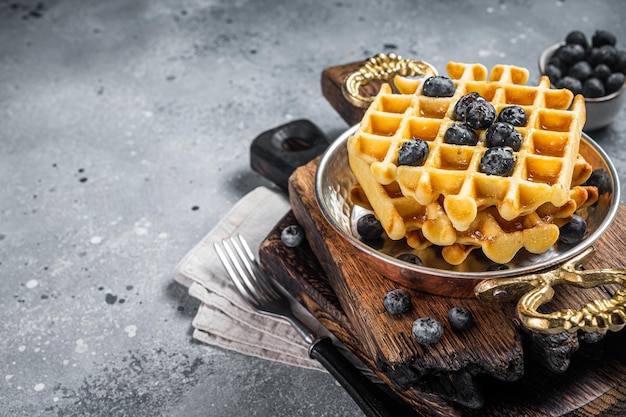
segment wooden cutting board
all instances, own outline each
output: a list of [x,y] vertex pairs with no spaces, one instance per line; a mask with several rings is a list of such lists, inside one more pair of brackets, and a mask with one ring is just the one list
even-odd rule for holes
[[[622,347],[626,341],[625,332],[607,335],[603,340],[592,343],[581,342],[575,334],[565,338],[547,337],[525,331],[516,320],[514,303],[484,303],[476,299],[440,297],[412,290],[413,310],[398,317],[388,315],[381,306],[384,293],[399,285],[368,269],[351,256],[352,247],[340,238],[323,217],[315,200],[314,177],[318,159],[299,168],[290,178],[288,185],[292,211],[272,231],[260,248],[262,267],[268,270],[317,318],[399,395],[424,416],[499,416],[626,415],[626,352]],[[588,268],[622,268],[626,262],[617,255],[626,251],[626,240],[621,232],[626,224],[626,208],[621,206],[613,225],[596,244],[596,254]],[[346,76],[359,66],[359,62],[326,69],[321,76],[324,95],[349,125],[359,122],[364,111],[347,103],[341,92],[341,83]],[[428,346],[419,345],[410,337],[413,320],[424,316],[434,316],[444,324],[445,332],[441,342]],[[607,298],[607,288],[585,290],[562,287],[548,309],[578,308],[590,299]],[[447,311],[454,306],[468,307],[474,315],[476,325],[464,332],[454,332],[446,322]],[[296,248],[287,248],[280,239],[280,232],[287,224],[299,223],[306,231],[308,241]],[[265,169],[266,156],[253,163],[253,168],[272,179]],[[371,95],[378,87],[373,82],[365,88]]]
[[[501,416],[626,415],[626,350],[622,349],[626,340],[624,332],[609,335],[595,343],[581,343],[575,336],[565,341],[555,340],[552,345],[521,329],[515,317],[514,303],[488,304],[474,299],[433,296],[412,290],[413,311],[399,317],[389,316],[382,307],[382,298],[388,290],[398,285],[375,272],[367,270],[350,255],[351,249],[322,218],[312,190],[317,160],[296,171],[290,182],[290,195],[293,211],[277,225],[261,246],[260,257],[263,268],[267,269],[325,326],[370,367],[395,391],[424,416]],[[626,243],[622,231],[626,225],[626,208],[622,206],[614,223],[596,245],[597,254],[588,267],[622,267],[618,254],[626,250]],[[445,327],[444,337],[437,345],[421,346],[411,339],[411,325],[416,318],[428,315],[440,319]],[[556,301],[550,307],[579,306],[589,297],[607,297],[604,289],[583,290],[561,287]],[[476,326],[465,332],[455,332],[445,322],[447,311],[454,306],[467,307],[473,312]],[[286,225],[298,223],[307,231],[307,242],[296,248],[287,248],[280,239],[280,232]]]

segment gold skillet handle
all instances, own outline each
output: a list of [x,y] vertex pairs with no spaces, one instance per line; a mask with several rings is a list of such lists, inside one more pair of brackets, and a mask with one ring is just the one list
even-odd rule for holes
[[[593,255],[594,249],[590,248],[553,271],[516,278],[504,278],[483,281],[475,287],[475,295],[482,300],[497,300],[514,299],[523,293],[517,304],[517,314],[524,326],[530,330],[542,333],[554,334],[566,331],[572,333],[579,330],[589,333],[605,333],[609,331],[620,331],[626,324],[626,270],[609,269],[597,270],[582,270],[577,267]],[[621,286],[611,298],[589,301],[578,310],[568,309],[547,313],[542,313],[538,311],[541,306],[551,301],[555,293],[553,286],[560,284],[586,288],[612,284]]]
[[353,105],[359,108],[368,108],[374,98],[361,95],[360,88],[373,80],[390,81],[395,75],[410,76],[412,77],[437,75],[437,71],[432,65],[425,62],[402,58],[401,56],[392,53],[388,54],[382,53],[370,58],[361,65],[359,69],[349,74],[342,85],[342,91],[345,98]]

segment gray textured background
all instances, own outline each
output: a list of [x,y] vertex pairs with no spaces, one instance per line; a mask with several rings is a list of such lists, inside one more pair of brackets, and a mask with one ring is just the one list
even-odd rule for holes
[[[176,262],[214,225],[240,197],[257,186],[270,184],[249,169],[249,144],[258,133],[297,118],[310,118],[332,138],[347,127],[320,93],[320,75],[323,68],[363,59],[382,51],[426,60],[442,70],[448,60],[482,63],[489,67],[502,62],[530,68],[532,84],[538,81],[536,58],[541,49],[564,38],[571,29],[613,31],[626,49],[625,6],[624,2],[552,1],[221,1],[74,0],[0,1],[0,315],[0,416],[359,416],[361,412],[329,375],[258,360],[192,342],[189,327],[197,305],[171,277]],[[592,136],[611,154],[624,184],[626,176],[626,126],[624,109],[616,123]]]

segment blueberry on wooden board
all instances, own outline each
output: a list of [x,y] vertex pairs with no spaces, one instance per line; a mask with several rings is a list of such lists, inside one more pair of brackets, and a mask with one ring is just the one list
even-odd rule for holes
[[290,225],[286,227],[281,231],[281,241],[288,247],[295,247],[299,246],[302,242],[304,238],[304,233],[299,225]]
[[470,310],[466,308],[462,307],[452,307],[448,312],[448,320],[452,328],[456,330],[466,330],[470,328],[474,324],[473,316]]
[[437,319],[430,317],[423,317],[414,321],[412,328],[412,335],[417,342],[421,344],[436,344],[441,338],[444,331],[442,324]]
[[386,293],[385,297],[383,299],[383,305],[387,312],[391,314],[399,314],[407,312],[411,309],[411,297],[409,292],[403,289],[393,289]]

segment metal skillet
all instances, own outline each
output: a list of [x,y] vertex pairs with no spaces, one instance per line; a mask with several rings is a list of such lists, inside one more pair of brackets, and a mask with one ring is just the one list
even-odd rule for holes
[[[315,182],[316,197],[322,213],[338,234],[355,248],[355,254],[365,266],[405,286],[441,296],[474,297],[484,300],[505,300],[518,299],[517,311],[522,323],[531,330],[547,333],[566,331],[604,332],[621,330],[626,323],[626,290],[617,290],[611,299],[592,300],[578,310],[564,310],[551,313],[539,313],[539,308],[553,298],[555,285],[562,284],[588,288],[604,284],[615,284],[626,287],[626,270],[583,271],[581,267],[593,254],[593,244],[604,234],[616,215],[620,202],[620,188],[616,170],[606,153],[587,135],[583,133],[579,151],[594,168],[604,170],[610,179],[610,187],[602,193],[598,202],[591,207],[581,209],[588,224],[585,240],[575,245],[557,244],[543,254],[534,254],[521,250],[507,265],[508,269],[490,270],[492,263],[476,249],[462,264],[455,266],[445,263],[436,246],[429,248],[430,253],[420,257],[425,263],[421,266],[402,261],[397,256],[412,250],[405,242],[384,239],[375,246],[359,240],[355,222],[368,210],[355,204],[350,194],[357,181],[349,166],[346,146],[348,138],[356,131],[357,126],[353,126],[337,138],[323,155],[317,170]],[[375,79],[389,81],[396,74],[423,77],[437,74],[436,68],[425,62],[404,59],[398,56],[379,54],[346,78],[342,87],[345,98],[356,107],[366,108],[373,98],[360,95],[360,87]]]

